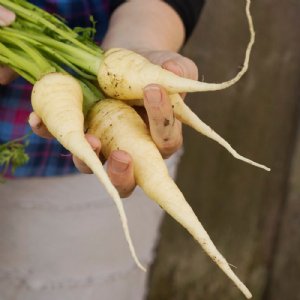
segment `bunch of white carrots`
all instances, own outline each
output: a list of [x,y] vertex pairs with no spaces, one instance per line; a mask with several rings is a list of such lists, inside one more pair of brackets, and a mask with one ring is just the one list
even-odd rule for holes
[[[155,83],[164,87],[169,94],[176,118],[222,145],[236,158],[266,170],[270,169],[240,155],[221,137],[195,115],[183,101],[179,94],[184,92],[211,91],[224,89],[236,83],[247,70],[255,35],[250,12],[250,0],[246,0],[246,14],[250,31],[250,41],[247,48],[243,67],[233,79],[222,83],[205,83],[179,77],[172,73],[152,64],[145,58],[131,51],[124,49],[114,49],[104,52],[92,41],[94,28],[82,28],[70,29],[65,22],[38,8],[25,0],[0,0],[1,5],[16,13],[16,21],[10,27],[0,28],[0,62],[9,66],[34,85],[31,100],[33,109],[42,120],[54,137],[68,150],[87,164],[104,185],[116,204],[132,256],[139,267],[144,270],[144,268],[138,259],[130,237],[125,213],[118,192],[111,183],[99,159],[85,138],[84,134],[86,130],[95,135],[101,140],[103,154],[107,157],[114,149],[121,149],[128,152],[133,158],[136,182],[152,200],[156,202],[177,221],[188,230],[205,251],[247,297],[251,299],[251,294],[247,288],[234,273],[225,259],[219,252],[180,191],[169,175],[163,159],[152,140],[147,127],[131,105],[142,104],[143,89],[146,85]],[[71,76],[66,70],[72,70]]]

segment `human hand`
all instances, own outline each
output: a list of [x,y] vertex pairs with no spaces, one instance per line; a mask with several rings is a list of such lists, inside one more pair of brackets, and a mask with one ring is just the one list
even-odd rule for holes
[[[148,124],[153,140],[164,158],[168,157],[178,150],[182,144],[182,137],[181,124],[174,116],[172,107],[167,94],[164,89],[157,85],[150,85],[145,87],[144,92],[144,105],[145,109],[138,108],[139,113],[141,113]],[[133,170],[133,163],[129,154],[120,150],[113,152],[107,160],[107,172],[112,182],[119,192],[121,197],[125,197],[129,196],[136,186]],[[137,52],[145,56],[152,62],[160,65],[164,68],[181,76],[196,79],[198,75],[197,68],[193,62],[177,53],[166,51],[154,51],[142,50]],[[34,112],[30,114],[29,122],[33,131],[38,135],[45,138],[53,138],[39,117]],[[99,157],[101,148],[101,142],[94,136],[87,134],[86,138]],[[81,173],[91,173],[91,170],[81,161],[77,158],[73,157],[74,164]]]
[[[170,100],[165,90],[161,87],[157,85],[150,85],[144,88],[144,106],[146,110],[148,118],[147,118],[152,138],[164,158],[166,158],[170,156],[180,148],[182,144],[182,138],[181,123],[175,118]],[[196,80],[198,79],[198,71],[197,67],[193,61],[175,52],[169,51],[163,51],[141,50],[135,49],[134,51],[139,53],[149,59],[152,63],[157,64],[166,69],[180,76]],[[182,95],[183,99],[186,95]]]
[[[5,66],[0,65],[0,85],[5,85],[9,83],[14,79],[15,79],[17,75],[14,71],[9,68]],[[12,12],[1,6],[0,7],[0,27],[8,26],[9,25],[14,22],[15,18],[15,14]]]

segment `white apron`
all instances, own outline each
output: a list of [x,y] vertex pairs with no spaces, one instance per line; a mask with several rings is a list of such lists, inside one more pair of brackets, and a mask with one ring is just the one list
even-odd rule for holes
[[[125,239],[116,207],[101,185],[93,175],[79,175],[51,178],[20,179],[9,181],[0,186],[0,300],[142,300],[146,292],[146,284],[147,274],[138,269],[131,256]],[[152,261],[160,223],[163,213],[159,206],[148,199],[138,187],[130,198],[123,201],[129,224],[130,231],[138,257],[148,269]],[[167,160],[170,173],[174,177],[179,154]]]

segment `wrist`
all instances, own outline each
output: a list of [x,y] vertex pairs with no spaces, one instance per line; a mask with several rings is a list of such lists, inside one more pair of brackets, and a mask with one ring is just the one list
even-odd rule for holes
[[151,50],[178,51],[182,45],[185,37],[184,28],[183,24],[179,16],[174,9],[164,2],[159,0],[135,0],[127,1],[115,10],[111,18],[109,28],[102,45],[105,50],[109,48],[118,47],[125,48],[133,50],[138,49]]

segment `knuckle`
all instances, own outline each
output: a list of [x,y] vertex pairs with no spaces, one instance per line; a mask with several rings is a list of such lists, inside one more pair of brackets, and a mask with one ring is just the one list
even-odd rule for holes
[[[198,68],[194,61],[187,57],[177,53],[171,53],[174,55],[169,56],[167,60],[165,60],[163,65],[173,64],[175,63],[178,67],[180,71],[178,75],[180,74],[180,76],[195,80],[198,80]],[[169,69],[168,66],[167,69]]]
[[195,80],[199,79],[198,78],[198,68],[194,61],[187,57],[186,57],[179,54],[172,60],[180,67],[181,71],[181,76],[184,77]]
[[185,71],[185,77],[195,80],[199,79],[198,78],[198,68],[194,61],[188,58],[183,56],[182,58],[183,62],[183,67]]
[[16,16],[15,13],[14,13],[10,10],[9,10],[6,8],[0,5],[0,15],[2,15],[2,22],[1,26],[8,26],[15,21]]
[[128,178],[124,178],[124,176],[118,176],[109,172],[109,176],[112,183],[117,190],[121,198],[126,198],[130,196],[133,191],[135,187],[135,185],[134,181]]
[[132,193],[134,191],[134,187],[129,188],[125,188],[120,186],[115,186],[118,191],[121,198],[128,198]]

